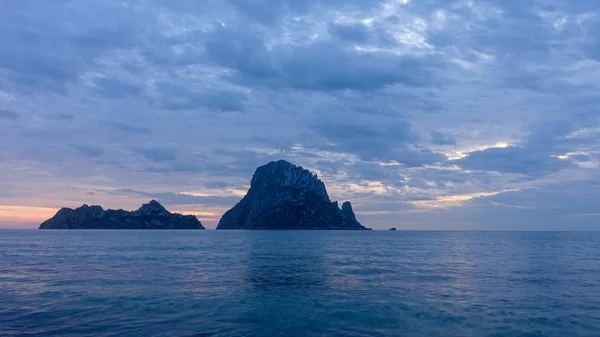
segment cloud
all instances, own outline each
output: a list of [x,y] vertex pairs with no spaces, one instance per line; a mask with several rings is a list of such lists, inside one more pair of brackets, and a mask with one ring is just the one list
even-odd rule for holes
[[[597,216],[589,216],[597,213],[596,201],[600,196],[597,192],[600,182],[596,179],[586,179],[569,182],[570,183],[554,182],[546,185],[513,192],[502,193],[491,197],[470,201],[472,207],[476,207],[477,211],[473,212],[472,216],[490,221],[495,228],[503,228],[520,229],[529,228],[538,230],[551,229],[574,230],[597,230]],[[502,214],[501,218],[495,218],[494,214]],[[524,222],[523,219],[527,219],[529,223]]]
[[314,124],[313,129],[318,136],[327,140],[326,145],[318,145],[321,149],[358,155],[363,160],[394,161],[409,166],[420,166],[437,162],[445,159],[443,155],[435,153],[428,149],[415,145],[420,140],[420,136],[412,130],[411,124],[404,121],[386,122],[382,120],[380,124],[366,123],[362,124],[357,121],[349,122],[339,121],[321,121]]
[[94,145],[90,145],[78,144],[73,143],[68,145],[70,146],[70,147],[82,154],[91,157],[100,157],[105,155],[105,152],[103,148]]
[[139,154],[145,158],[152,162],[159,163],[173,161],[177,158],[177,151],[171,148],[164,147],[160,146],[146,146],[142,147],[137,147],[133,148],[134,152]]
[[121,131],[129,133],[149,133],[151,130],[148,128],[130,124],[120,122],[112,121],[105,121],[104,124]]
[[378,6],[381,1],[349,0],[336,0],[324,2],[315,0],[309,0],[300,2],[291,0],[228,0],[228,3],[241,14],[260,24],[268,27],[272,27],[281,24],[284,19],[289,16],[299,16],[308,15],[317,11],[325,11],[331,9],[338,10],[341,8],[351,8],[357,10],[373,8]]
[[205,182],[204,185],[205,187],[213,189],[223,189],[230,186],[230,183],[223,181],[212,181],[210,182]]
[[160,192],[147,192],[128,189],[121,189],[111,193],[116,194],[134,194],[158,200],[160,202],[169,205],[194,205],[199,204],[213,206],[232,206],[239,201],[240,197],[234,196],[199,196],[182,193]]
[[46,114],[48,115],[43,115],[47,118],[59,121],[70,121],[75,119],[76,118],[74,115],[68,114]]
[[224,112],[239,111],[243,111],[246,98],[244,94],[238,92],[230,91],[203,92],[191,90],[185,87],[163,83],[157,87],[162,96],[161,105],[164,109],[176,111],[181,110],[188,110],[200,108],[206,108]]
[[27,1],[15,2],[0,14],[0,107],[1,187],[12,192],[1,203],[46,208],[79,203],[84,198],[109,207],[137,207],[141,198],[162,197],[182,205],[181,210],[219,212],[237,201],[240,186],[247,186],[256,167],[282,158],[320,173],[333,199],[351,200],[372,227],[427,228],[585,228],[594,222],[592,205],[599,197],[585,188],[595,186],[600,167],[600,121],[598,117],[600,64],[597,34],[600,7],[596,1],[567,2],[528,0],[519,2],[495,1],[238,0],[218,1],[122,1],[76,2],[60,0],[31,6]]
[[225,28],[221,28],[214,31],[205,44],[206,54],[216,64],[234,71],[233,79],[237,83],[249,85],[256,84],[272,87],[287,87],[297,89],[328,91],[343,90],[375,90],[398,84],[414,87],[436,86],[444,82],[433,69],[444,69],[444,60],[430,56],[420,56],[400,55],[386,51],[364,51],[328,40],[299,45],[279,45],[268,48],[263,40],[249,32]]
[[403,184],[405,177],[399,166],[393,165],[382,165],[376,162],[365,162],[361,161],[355,162],[348,160],[332,160],[324,155],[312,164],[319,169],[319,171],[328,176],[343,176],[346,181],[375,181],[384,182],[388,184],[405,185]]
[[128,83],[119,79],[102,77],[98,77],[92,81],[92,87],[95,91],[104,96],[108,98],[123,98],[135,96],[139,95],[143,91],[143,86],[138,84]]
[[156,160],[156,157],[154,160],[150,160],[156,163],[160,163],[163,165],[157,166],[151,166],[144,169],[145,172],[154,173],[197,173],[202,172],[202,166],[197,165],[192,163],[172,162],[167,162],[167,160]]
[[238,11],[246,16],[266,25],[273,25],[279,20],[280,20],[286,9],[287,1],[260,0],[258,2],[246,0],[228,0]]
[[0,118],[7,119],[15,120],[20,118],[20,115],[12,111],[4,109],[0,109]]
[[[589,126],[590,121],[582,118],[574,121],[566,120],[556,120],[538,123],[529,126],[529,133],[519,144],[503,147],[493,147],[471,152],[466,157],[456,161],[457,164],[466,169],[495,171],[505,173],[517,173],[529,175],[544,175],[572,167],[574,157],[563,157],[567,153],[578,152],[574,149],[583,149],[589,141],[577,136],[571,135],[583,126]],[[597,121],[592,120],[590,125],[597,125]]]
[[370,31],[368,27],[361,23],[347,24],[343,24],[331,23],[328,28],[329,32],[333,35],[340,39],[352,42],[360,43],[364,43],[368,41],[370,35]]
[[532,175],[549,173],[569,167],[571,161],[562,160],[552,157],[545,151],[537,151],[522,147],[510,146],[503,148],[492,148],[481,151],[472,152],[466,157],[457,161],[457,164],[466,169],[495,171],[505,173],[513,173],[532,174]]
[[452,135],[447,134],[435,131],[432,131],[430,134],[432,138],[432,142],[437,145],[456,145],[456,138]]
[[[48,5],[42,4],[31,10],[25,3],[19,4],[15,3],[0,15],[0,28],[5,46],[10,45],[10,53],[0,53],[0,71],[7,80],[2,87],[7,90],[27,94],[31,94],[42,90],[66,95],[66,84],[76,82],[79,74],[107,51],[115,48],[132,47],[136,44],[135,21],[127,19],[134,12],[127,7],[113,2],[104,5],[80,6],[81,5],[68,6],[64,3]],[[84,29],[69,29],[69,24],[57,25],[55,20],[59,17],[65,18],[64,22],[72,24],[76,22],[88,26]],[[105,27],[93,27],[99,23],[94,15],[103,15]]]

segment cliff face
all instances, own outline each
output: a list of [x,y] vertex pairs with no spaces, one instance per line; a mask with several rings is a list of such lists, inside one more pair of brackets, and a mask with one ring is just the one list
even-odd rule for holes
[[363,230],[367,229],[357,221],[349,202],[344,203],[341,210],[336,202],[331,202],[327,193],[324,183],[309,171],[285,161],[281,160],[259,167],[256,171],[251,181],[251,186],[245,197],[236,205],[224,214],[219,223],[217,229],[341,229],[346,230],[350,229]]
[[47,220],[40,225],[39,229],[204,229],[199,220],[193,215],[184,215],[171,213],[156,201],[152,200],[135,211],[131,212],[123,210],[105,210],[100,206],[92,206],[84,205],[75,209],[67,208],[63,208],[57,212],[55,216]]

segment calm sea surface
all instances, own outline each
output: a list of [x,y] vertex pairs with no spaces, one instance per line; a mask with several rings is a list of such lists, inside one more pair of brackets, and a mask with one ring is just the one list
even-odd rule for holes
[[600,336],[600,233],[576,232],[423,232],[225,231],[23,231],[1,230],[0,235],[0,336],[561,336]]

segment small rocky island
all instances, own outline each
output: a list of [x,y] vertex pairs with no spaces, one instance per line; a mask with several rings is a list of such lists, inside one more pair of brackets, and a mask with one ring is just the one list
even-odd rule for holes
[[271,162],[257,169],[251,181],[251,186],[244,198],[236,205],[224,214],[218,224],[217,229],[221,230],[234,229],[269,230],[275,229],[338,230],[369,230],[357,221],[350,202],[344,202],[340,210],[338,202],[331,202],[327,193],[324,183],[314,174],[307,170],[283,160]]
[[138,210],[130,212],[123,210],[105,210],[100,206],[92,206],[84,205],[75,209],[67,208],[63,208],[58,211],[55,216],[47,220],[40,225],[39,229],[201,229],[205,229],[199,220],[194,215],[184,215],[172,213],[166,210],[161,204],[154,200],[141,206]]

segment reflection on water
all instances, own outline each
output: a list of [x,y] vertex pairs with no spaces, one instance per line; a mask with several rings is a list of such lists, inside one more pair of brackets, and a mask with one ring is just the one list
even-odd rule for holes
[[[261,232],[254,232],[249,234],[249,259],[247,265],[246,281],[252,286],[262,291],[276,292],[281,291],[307,291],[324,288],[327,284],[328,270],[325,258],[325,253],[321,236],[307,237],[303,240],[295,237],[297,232],[291,231],[278,231],[269,236],[261,235]],[[273,244],[272,240],[277,240],[277,244]]]
[[195,336],[577,336],[597,336],[600,329],[600,233],[390,232],[269,231],[265,232],[226,231],[0,231],[0,336]]

